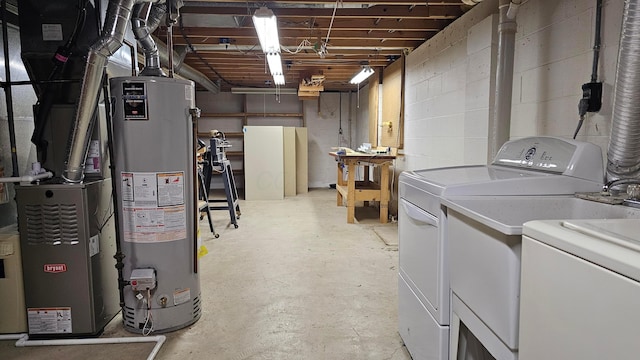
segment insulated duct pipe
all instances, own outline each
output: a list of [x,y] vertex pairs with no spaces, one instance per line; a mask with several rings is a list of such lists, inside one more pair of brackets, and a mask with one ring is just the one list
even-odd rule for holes
[[[133,8],[133,14],[131,19],[132,31],[136,39],[143,48],[145,59],[145,66],[140,75],[147,76],[167,76],[161,69],[159,54],[157,46],[151,34],[157,27],[166,12],[166,6],[160,3],[156,3],[149,7],[144,6],[147,4],[136,4]],[[144,11],[145,7],[147,11]]]
[[607,153],[607,182],[623,178],[638,178],[640,174],[640,104],[637,99],[640,92],[640,0],[626,0],[624,6],[623,21],[620,39],[617,70],[614,91],[611,137]]
[[[83,168],[88,146],[88,139],[93,127],[94,111],[98,101],[98,96],[101,86],[101,81],[108,58],[112,55],[121,47],[127,26],[131,16],[131,12],[134,5],[145,2],[144,0],[110,0],[108,6],[101,37],[91,47],[88,54],[78,107],[72,132],[72,137],[67,151],[66,166],[62,175],[66,182],[77,183],[82,181],[84,174]],[[147,0],[146,2],[157,2]]]
[[519,0],[499,0],[498,48],[496,76],[496,84],[493,115],[490,124],[488,144],[488,160],[492,161],[502,145],[509,140],[510,134],[511,108],[512,97],[515,36],[517,28],[517,24],[515,20],[517,9],[521,1]]

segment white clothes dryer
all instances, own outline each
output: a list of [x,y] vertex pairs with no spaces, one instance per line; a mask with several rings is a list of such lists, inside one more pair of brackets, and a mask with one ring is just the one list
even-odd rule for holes
[[401,174],[399,180],[399,270],[398,278],[399,332],[413,359],[445,360],[449,358],[450,291],[447,236],[445,223],[447,219],[446,208],[441,205],[441,199],[449,196],[472,195],[563,195],[601,190],[604,178],[604,170],[602,162],[602,150],[594,144],[553,137],[531,137],[510,141],[504,144],[491,164],[484,166],[466,166],[407,171]]

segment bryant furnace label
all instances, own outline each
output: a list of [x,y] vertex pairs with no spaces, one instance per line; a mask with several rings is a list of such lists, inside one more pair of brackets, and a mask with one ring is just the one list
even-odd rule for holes
[[141,82],[126,82],[122,84],[123,88],[124,112],[124,116],[125,120],[148,120],[147,111],[147,99],[145,87],[145,83]]

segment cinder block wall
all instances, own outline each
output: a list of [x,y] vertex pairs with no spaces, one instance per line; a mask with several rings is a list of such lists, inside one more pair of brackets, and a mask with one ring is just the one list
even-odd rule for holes
[[[494,85],[497,38],[497,1],[485,0],[439,34],[408,55],[407,59],[405,141],[405,159],[398,162],[401,169],[414,169],[487,163],[488,122],[493,110]],[[538,0],[527,2],[521,6],[517,16],[518,30],[516,35],[511,130],[511,138],[540,135],[572,137],[578,120],[577,105],[582,94],[580,85],[590,80],[595,21],[595,1]],[[589,114],[577,138],[602,146],[604,158],[609,139],[614,82],[623,6],[623,1],[606,1],[603,8],[602,45],[598,80],[604,82],[603,108],[598,114]]]

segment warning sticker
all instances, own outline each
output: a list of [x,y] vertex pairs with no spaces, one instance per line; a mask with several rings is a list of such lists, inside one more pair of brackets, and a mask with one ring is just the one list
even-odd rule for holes
[[100,239],[99,234],[89,238],[89,251],[90,257],[92,257],[100,252]]
[[178,205],[184,205],[184,172],[176,172],[174,173],[158,173],[157,178],[158,206],[160,207]]
[[186,213],[185,206],[179,206],[153,209],[141,208],[124,208],[123,213],[124,237],[127,242],[162,242],[186,239]]
[[133,202],[134,200],[133,181],[133,173],[124,173],[124,171],[121,175],[121,179],[122,185],[121,183],[122,193],[122,200],[125,202]]
[[140,172],[121,172],[123,207],[124,240],[130,242],[162,242],[186,239],[186,230],[185,185],[185,176],[183,171],[155,173]]
[[89,146],[87,155],[85,163],[85,173],[100,173],[101,171],[100,163],[101,159],[100,154],[100,145],[98,140],[91,140]]
[[177,305],[188,302],[191,298],[190,294],[190,290],[191,289],[187,288],[186,289],[176,290],[173,295],[174,299],[174,305]]
[[57,334],[72,333],[72,326],[71,307],[64,307],[60,308],[27,308],[29,334]]
[[156,173],[133,173],[134,206],[139,207],[145,207],[154,208],[158,206],[157,195]]

